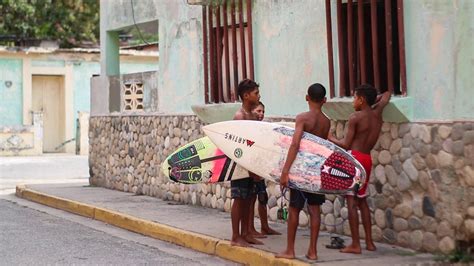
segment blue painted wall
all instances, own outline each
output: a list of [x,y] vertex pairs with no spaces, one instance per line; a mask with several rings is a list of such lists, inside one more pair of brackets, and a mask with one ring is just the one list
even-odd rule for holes
[[[14,59],[0,58],[0,126],[11,126],[23,124],[23,113],[22,108],[23,96],[22,92],[23,88],[22,82],[23,64],[22,59]],[[100,73],[100,62],[96,61],[79,61],[73,64],[73,99],[74,121],[74,131],[77,125],[76,121],[79,111],[86,112],[90,112],[90,82],[92,75]],[[121,74],[135,73],[139,72],[154,71],[158,71],[158,60],[155,62],[123,62],[120,66]],[[65,60],[31,59],[31,67],[65,67]],[[6,88],[5,81],[11,81],[13,86]]]
[[[22,59],[4,59],[0,58],[0,126],[7,126],[22,125],[22,86]],[[8,88],[5,83],[10,80],[13,84]]]

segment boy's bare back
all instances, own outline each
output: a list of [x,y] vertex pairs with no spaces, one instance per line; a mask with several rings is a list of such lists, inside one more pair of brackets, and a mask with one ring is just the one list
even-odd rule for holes
[[297,122],[303,122],[303,131],[315,135],[324,139],[327,139],[330,128],[330,120],[322,112],[318,111],[310,111],[299,114],[296,118]]
[[376,143],[378,139],[381,129],[383,123],[381,114],[380,114],[374,110],[368,111],[361,111],[354,113],[351,118],[355,125],[355,135],[350,149],[359,151],[368,154],[372,150]]

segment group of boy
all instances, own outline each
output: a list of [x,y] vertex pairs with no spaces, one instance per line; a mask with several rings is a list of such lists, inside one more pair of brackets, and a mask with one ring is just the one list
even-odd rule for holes
[[[317,241],[320,225],[320,207],[325,201],[325,195],[299,191],[288,187],[290,169],[297,156],[303,133],[306,132],[328,140],[349,151],[364,167],[367,177],[356,193],[350,192],[345,195],[347,202],[349,223],[351,232],[352,244],[340,250],[342,252],[360,254],[361,250],[357,209],[361,211],[362,222],[365,233],[366,249],[373,252],[376,248],[372,238],[370,212],[367,202],[367,190],[372,164],[370,153],[377,141],[382,127],[382,113],[384,108],[389,102],[391,93],[387,91],[378,96],[375,88],[370,85],[361,85],[355,89],[353,104],[355,112],[349,116],[346,135],[341,141],[330,133],[330,121],[322,111],[322,107],[326,101],[326,91],[323,85],[316,83],[308,88],[306,98],[309,110],[297,115],[295,121],[295,130],[280,179],[280,189],[289,188],[290,192],[287,238],[287,248],[275,256],[290,259],[295,257],[294,242],[299,221],[299,214],[306,204],[310,217],[310,242],[306,257],[312,260],[317,260]],[[232,231],[231,245],[246,246],[250,244],[263,244],[255,238],[262,238],[266,235],[280,234],[268,226],[266,205],[268,198],[264,180],[251,172],[249,178],[231,182],[231,194],[234,201],[231,209]],[[237,92],[243,104],[234,116],[234,120],[263,120],[265,110],[263,105],[260,101],[259,86],[254,80],[246,79],[239,83]],[[257,197],[259,204],[258,208],[262,226],[261,233],[257,232],[253,224],[254,208]]]

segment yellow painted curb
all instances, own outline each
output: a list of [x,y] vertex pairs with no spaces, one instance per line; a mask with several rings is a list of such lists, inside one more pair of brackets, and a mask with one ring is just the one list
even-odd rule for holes
[[216,248],[216,255],[222,258],[242,263],[248,265],[286,265],[291,266],[310,265],[298,260],[292,260],[276,258],[273,253],[268,252],[261,250],[253,248],[232,246],[229,241],[219,241]]
[[19,188],[17,187],[16,195],[22,198],[55,208],[63,210],[83,216],[90,218],[93,218],[94,212],[95,207],[90,205],[70,200],[65,199],[58,197],[52,196],[42,193],[25,188],[27,187]]
[[186,247],[205,253],[213,255],[218,241],[218,239],[200,234],[190,232],[169,226],[156,223],[145,220],[121,213],[100,208],[96,208],[94,218],[97,220],[108,223],[112,225],[145,235]]
[[23,185],[16,186],[16,196],[48,206],[59,209],[104,222],[121,228],[175,244],[208,254],[218,256],[222,258],[249,265],[287,265],[292,266],[309,265],[301,261],[275,258],[273,253],[253,248],[247,248],[231,246],[229,241],[222,240],[204,235],[187,231],[169,226],[134,217],[126,214],[58,197],[49,195],[29,189]]

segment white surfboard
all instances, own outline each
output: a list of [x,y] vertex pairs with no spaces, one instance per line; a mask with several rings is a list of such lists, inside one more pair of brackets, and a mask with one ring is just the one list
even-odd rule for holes
[[[292,128],[273,123],[243,120],[233,120],[203,126],[203,130],[216,146],[230,158],[249,171],[268,179],[278,182],[283,168],[294,131]],[[366,173],[361,164],[343,149],[328,141],[308,133],[304,133],[297,156],[290,170],[290,187],[312,193],[341,194],[356,189],[365,179]]]

